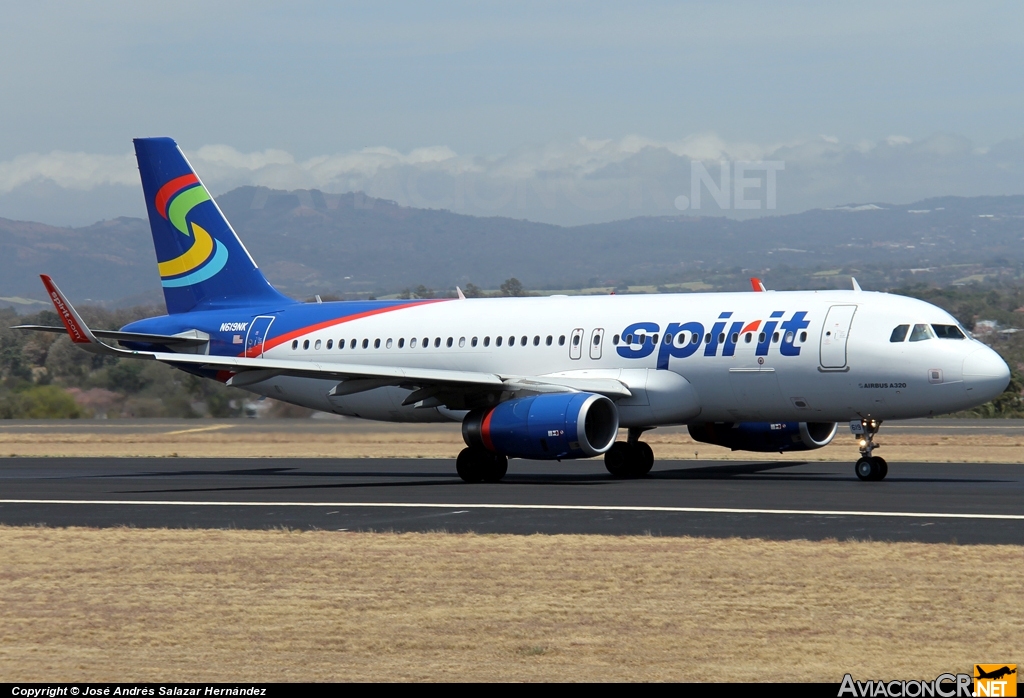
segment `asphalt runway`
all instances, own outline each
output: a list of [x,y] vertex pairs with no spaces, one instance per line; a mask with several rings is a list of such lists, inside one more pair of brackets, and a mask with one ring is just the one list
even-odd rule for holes
[[583,533],[761,537],[773,539],[847,539],[936,542],[1024,544],[1024,465],[891,463],[888,479],[879,483],[860,482],[854,475],[852,463],[660,461],[647,479],[612,480],[599,461],[557,463],[513,460],[503,483],[467,485],[457,478],[452,461],[417,459],[372,459],[0,458],[0,523],[9,525],[166,527],[175,528],[279,528],[392,531],[433,531],[529,534]]

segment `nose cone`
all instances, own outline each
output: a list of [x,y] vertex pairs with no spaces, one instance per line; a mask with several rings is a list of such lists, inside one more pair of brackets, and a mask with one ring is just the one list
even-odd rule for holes
[[977,349],[966,357],[963,364],[963,380],[968,394],[976,404],[981,404],[997,397],[1005,390],[1009,383],[1010,377],[1009,367],[995,351],[986,347]]

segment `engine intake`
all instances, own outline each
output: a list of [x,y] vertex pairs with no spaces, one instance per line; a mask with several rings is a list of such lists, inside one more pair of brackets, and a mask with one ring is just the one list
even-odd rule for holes
[[538,459],[579,458],[599,455],[610,449],[617,436],[619,419],[617,408],[608,397],[590,393],[555,393],[510,400],[489,408],[481,408],[471,411],[463,421],[463,436],[467,445],[510,456]]
[[814,450],[828,445],[837,434],[838,423],[811,423],[803,422],[765,423],[754,422],[738,423],[710,423],[692,424],[687,427],[692,438],[698,441],[727,447],[736,450],[760,452]]

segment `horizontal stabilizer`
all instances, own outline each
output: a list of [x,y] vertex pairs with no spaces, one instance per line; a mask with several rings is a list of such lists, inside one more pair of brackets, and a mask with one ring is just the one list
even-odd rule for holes
[[[122,342],[144,343],[180,347],[188,347],[201,346],[207,343],[210,339],[195,331],[181,335],[163,335],[104,330],[92,330],[92,334],[97,338]],[[65,327],[57,326],[29,325],[19,325],[9,328],[12,329],[26,331],[37,331],[63,334],[68,332]]]

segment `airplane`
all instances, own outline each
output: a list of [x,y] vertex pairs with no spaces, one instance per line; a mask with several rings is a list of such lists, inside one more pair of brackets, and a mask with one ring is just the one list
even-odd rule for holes
[[497,482],[507,474],[509,458],[560,460],[601,457],[612,476],[630,479],[648,474],[655,456],[641,434],[662,425],[686,425],[694,440],[751,452],[795,452],[827,446],[845,421],[860,438],[855,473],[860,480],[879,481],[889,472],[886,460],[874,454],[876,432],[885,420],[925,417],[971,408],[999,396],[1009,384],[1010,370],[996,352],[970,336],[948,312],[920,300],[859,289],[777,292],[752,279],[755,292],[585,296],[432,299],[299,302],[278,292],[266,279],[173,139],[142,137],[134,142],[168,314],[131,323],[118,331],[91,331],[48,275],[41,278],[64,326],[22,326],[18,329],[67,333],[75,345],[90,352],[159,362],[263,396],[335,414],[396,422],[461,422],[466,447],[456,457],[456,472],[466,482]]

